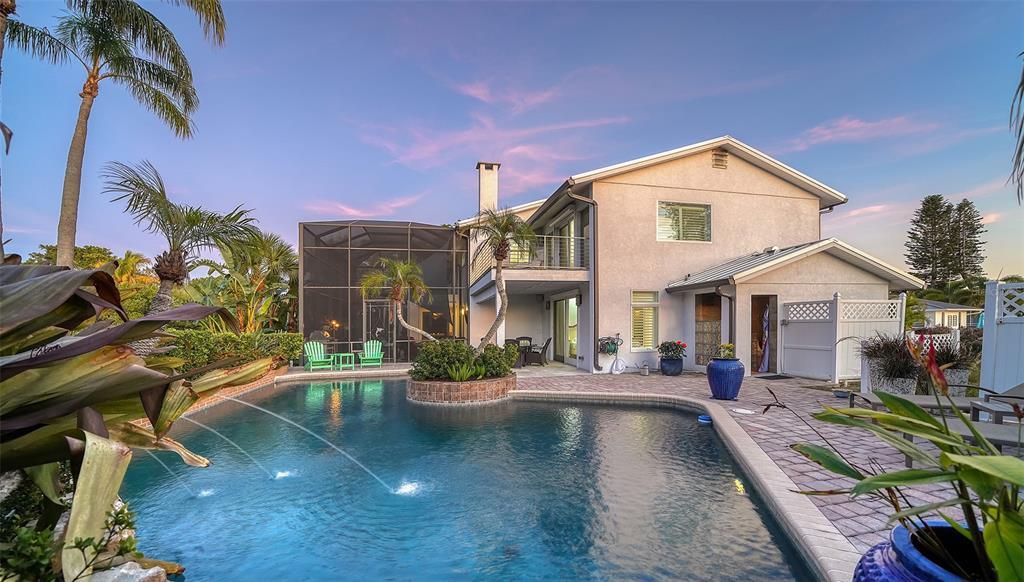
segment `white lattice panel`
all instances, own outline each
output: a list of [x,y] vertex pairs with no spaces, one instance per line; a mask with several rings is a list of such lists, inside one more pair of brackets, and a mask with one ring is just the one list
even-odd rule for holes
[[791,321],[831,321],[831,308],[832,302],[820,302],[786,303],[786,315],[785,319]]
[[1011,285],[1000,288],[999,309],[999,315],[1000,319],[1009,319],[1024,318],[1024,284],[1018,285]]
[[874,302],[848,301],[841,301],[841,319],[846,320],[895,320],[900,318],[900,306],[898,301]]
[[957,343],[956,337],[952,334],[925,334],[919,337],[924,337],[924,347],[927,351],[933,343],[937,350],[941,348],[955,348]]

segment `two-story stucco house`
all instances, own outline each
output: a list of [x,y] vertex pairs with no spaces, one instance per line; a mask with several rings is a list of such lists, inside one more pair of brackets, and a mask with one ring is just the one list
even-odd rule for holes
[[[527,220],[538,235],[535,251],[514,253],[504,271],[509,299],[507,318],[495,341],[529,335],[538,346],[550,341],[547,358],[588,371],[607,372],[613,358],[598,352],[598,337],[620,335],[623,342],[619,356],[628,366],[657,365],[656,347],[660,341],[680,339],[689,344],[685,368],[700,370],[723,343],[733,343],[748,372],[782,372],[778,344],[781,308],[785,302],[825,300],[837,293],[848,299],[886,300],[891,291],[924,287],[920,280],[840,241],[821,237],[821,215],[848,200],[842,193],[728,136],[570,176],[545,199],[505,209]],[[474,257],[473,218],[458,222],[454,230],[404,221],[320,221],[300,224],[300,318],[303,333],[325,330],[340,351],[358,350],[367,338],[382,339],[388,360],[406,361],[415,356],[416,340],[390,320],[380,304],[358,297],[358,278],[382,256],[406,258],[423,265],[434,295],[431,305],[406,305],[406,318],[437,337],[463,338],[475,345],[493,322],[497,303],[491,259],[484,253]],[[499,209],[498,162],[477,163],[480,209]]]
[[[689,344],[685,367],[700,370],[723,343],[733,343],[748,372],[778,372],[779,307],[783,302],[830,299],[836,292],[849,299],[887,299],[891,291],[923,287],[922,281],[840,241],[821,237],[821,214],[847,201],[845,195],[733,138],[727,136],[571,176],[545,200],[508,209],[525,218],[539,236],[536,252],[513,255],[504,276],[509,297],[508,315],[496,341],[530,335],[539,346],[550,338],[549,358],[595,372],[606,371],[612,358],[597,351],[597,337],[620,334],[623,342],[619,357],[629,366],[657,365],[656,347],[660,341],[681,339]],[[480,255],[471,265],[469,279],[469,338],[481,338],[493,319],[497,300],[489,257]],[[497,208],[498,163],[479,163],[481,208]],[[459,222],[459,227],[470,228],[476,219]]]

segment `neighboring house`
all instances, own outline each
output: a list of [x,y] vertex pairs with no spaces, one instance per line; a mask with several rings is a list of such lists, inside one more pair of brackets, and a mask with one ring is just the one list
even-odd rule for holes
[[[847,201],[845,195],[728,136],[571,176],[546,199],[506,209],[526,219],[538,235],[535,251],[513,252],[504,272],[509,300],[508,316],[495,341],[529,335],[538,345],[550,338],[549,358],[589,371],[607,372],[612,359],[597,352],[597,338],[619,334],[624,342],[619,355],[627,365],[656,364],[659,341],[681,339],[689,343],[685,367],[700,370],[723,342],[733,343],[748,372],[758,370],[763,345],[768,345],[767,372],[783,371],[778,340],[783,303],[831,299],[837,292],[845,299],[886,300],[893,291],[922,288],[924,282],[836,239],[821,239],[820,215]],[[455,260],[450,304],[468,306],[468,334],[453,325],[451,335],[477,344],[492,322],[497,306],[492,260],[487,253],[475,254],[475,241],[468,236],[468,264],[460,277]],[[347,278],[348,292],[346,299],[326,297],[323,289],[308,288],[309,270],[304,270],[302,301],[345,306],[349,319],[363,317],[351,292],[359,270],[353,242]],[[498,209],[498,162],[478,163],[480,209]],[[302,332],[308,333],[334,318],[306,308]],[[435,305],[435,318],[459,320],[458,314]],[[469,233],[478,216],[456,223],[459,233]],[[300,253],[306,262],[306,236],[301,236]],[[412,358],[414,344],[400,354]],[[358,350],[354,331],[348,345]]]
[[[820,215],[847,201],[845,195],[728,136],[571,176],[530,215],[529,222],[539,235],[535,256],[513,256],[504,274],[510,303],[507,320],[496,341],[528,335],[539,345],[551,336],[550,358],[590,371],[607,370],[612,358],[597,353],[597,337],[621,334],[624,343],[619,356],[629,365],[656,364],[658,342],[683,338],[689,345],[685,366],[700,370],[723,342],[733,343],[748,372],[758,370],[765,327],[768,331],[769,371],[778,372],[780,306],[786,302],[831,299],[837,292],[847,299],[886,300],[893,291],[922,288],[922,281],[838,240],[821,240]],[[489,257],[479,255],[471,266],[469,294],[471,339],[479,338],[492,319],[496,300]],[[496,166],[481,172],[481,209],[496,207]]]
[[976,327],[978,319],[984,310],[980,308],[932,300],[922,299],[920,303],[924,306],[925,326],[929,327],[940,326],[953,328],[968,327]]

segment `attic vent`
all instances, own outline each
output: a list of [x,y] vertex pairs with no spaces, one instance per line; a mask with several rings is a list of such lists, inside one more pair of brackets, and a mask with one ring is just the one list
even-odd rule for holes
[[712,167],[718,169],[727,169],[728,161],[728,151],[721,149],[717,149],[712,152]]

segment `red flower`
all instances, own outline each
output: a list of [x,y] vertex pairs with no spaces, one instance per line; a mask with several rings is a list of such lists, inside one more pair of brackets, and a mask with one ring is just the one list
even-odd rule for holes
[[682,342],[679,340],[678,339],[675,343],[678,345],[682,345]]
[[687,344],[685,343],[683,343],[681,344],[683,348],[686,348],[687,346]]

